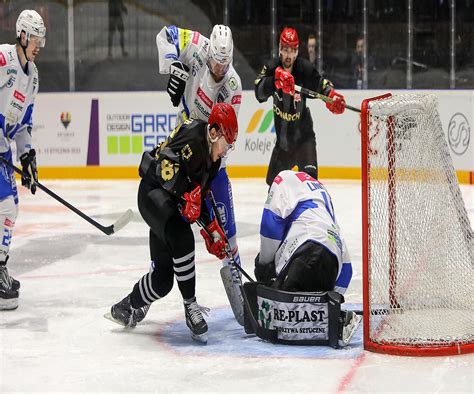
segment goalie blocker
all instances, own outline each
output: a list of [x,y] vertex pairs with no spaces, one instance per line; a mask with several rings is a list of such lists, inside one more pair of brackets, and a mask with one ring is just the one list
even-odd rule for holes
[[335,291],[321,292],[287,292],[268,287],[258,282],[250,282],[243,285],[245,300],[244,327],[247,334],[255,334],[260,338],[275,343],[294,345],[317,345],[330,346],[336,349],[347,345],[360,324],[361,317],[350,311],[341,311],[341,305],[344,301],[344,296]]

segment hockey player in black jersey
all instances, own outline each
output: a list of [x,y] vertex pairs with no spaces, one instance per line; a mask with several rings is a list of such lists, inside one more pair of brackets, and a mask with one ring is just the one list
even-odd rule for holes
[[267,185],[271,185],[276,175],[283,170],[290,169],[296,165],[300,169],[307,165],[317,166],[316,142],[313,127],[313,123],[309,109],[306,105],[306,97],[295,92],[294,88],[295,84],[328,96],[333,99],[333,103],[326,103],[327,109],[336,114],[342,114],[345,109],[345,101],[343,96],[335,91],[331,82],[323,78],[308,60],[298,57],[299,40],[296,30],[286,26],[281,33],[279,46],[280,56],[279,60],[264,66],[255,80],[255,94],[258,102],[264,102],[273,95],[273,108],[276,133],[276,144],[273,150],[266,178]]
[[151,303],[165,296],[171,291],[175,277],[184,300],[185,318],[193,338],[201,342],[207,342],[207,324],[202,315],[209,310],[197,304],[195,293],[195,246],[193,233],[190,224],[200,218],[207,228],[200,231],[205,240],[208,251],[221,259],[225,256],[224,234],[216,219],[211,221],[210,213],[202,197],[207,192],[210,182],[219,170],[221,160],[233,146],[237,138],[238,128],[235,112],[231,105],[226,103],[216,103],[207,122],[202,120],[188,120],[174,130],[163,143],[143,155],[139,170],[141,180],[138,193],[138,207],[143,218],[150,228],[149,237],[151,260],[151,270],[135,284],[131,293],[118,303],[112,306],[110,315],[105,316],[126,327],[133,327],[144,318]]

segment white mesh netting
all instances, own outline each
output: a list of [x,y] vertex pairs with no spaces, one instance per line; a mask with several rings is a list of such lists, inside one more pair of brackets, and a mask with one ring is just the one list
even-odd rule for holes
[[431,95],[401,95],[369,103],[368,142],[369,256],[369,303],[372,310],[377,309],[380,314],[370,316],[369,333],[370,340],[374,343],[416,347],[447,346],[472,343],[474,338],[473,288],[474,282],[473,235],[437,110],[437,99]]

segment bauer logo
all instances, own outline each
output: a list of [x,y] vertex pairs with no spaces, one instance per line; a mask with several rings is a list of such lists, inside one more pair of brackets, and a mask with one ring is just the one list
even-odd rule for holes
[[107,153],[111,155],[124,155],[132,154],[139,155],[146,151],[151,149],[166,139],[174,128],[176,121],[176,114],[169,114],[165,113],[155,114],[127,113],[106,113],[105,124],[107,135]]
[[463,155],[467,150],[469,146],[470,140],[470,126],[468,121],[466,117],[461,113],[455,113],[450,120],[448,128],[448,142],[451,149],[456,155]]

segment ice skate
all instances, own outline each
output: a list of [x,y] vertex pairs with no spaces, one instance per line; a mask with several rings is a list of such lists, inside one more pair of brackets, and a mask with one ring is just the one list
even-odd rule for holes
[[[11,286],[10,286],[12,290],[14,290],[18,291],[20,288],[20,282],[11,276],[9,274],[8,277],[9,277],[11,282]],[[7,255],[4,263],[3,264],[4,267],[6,268],[7,263],[9,259],[9,255]],[[8,270],[7,273],[8,275]]]
[[140,323],[146,316],[151,305],[151,304],[138,308],[133,310],[133,318],[136,323]]
[[203,312],[206,316],[211,309],[198,305],[195,297],[184,301],[184,306],[186,319],[186,323],[191,332],[191,337],[195,340],[206,345],[207,341],[207,335],[208,327],[206,322],[203,316]]
[[343,319],[343,325],[341,333],[339,340],[339,346],[344,347],[348,345],[360,324],[362,317],[358,315],[352,311],[343,311],[344,316]]
[[20,289],[20,281],[19,281],[14,278],[10,276],[12,282],[11,289],[17,291]]
[[19,282],[15,280],[17,288],[13,288],[14,282],[13,278],[10,277],[6,266],[3,264],[0,268],[0,310],[15,310],[18,306],[19,292],[18,294]]
[[[131,306],[130,299],[130,295],[126,297],[118,303],[113,305],[111,308],[111,312],[104,315],[104,317],[116,323],[125,327],[131,328],[135,327],[137,323],[136,316],[136,311],[139,309],[135,309]],[[145,316],[143,314],[142,320]]]

